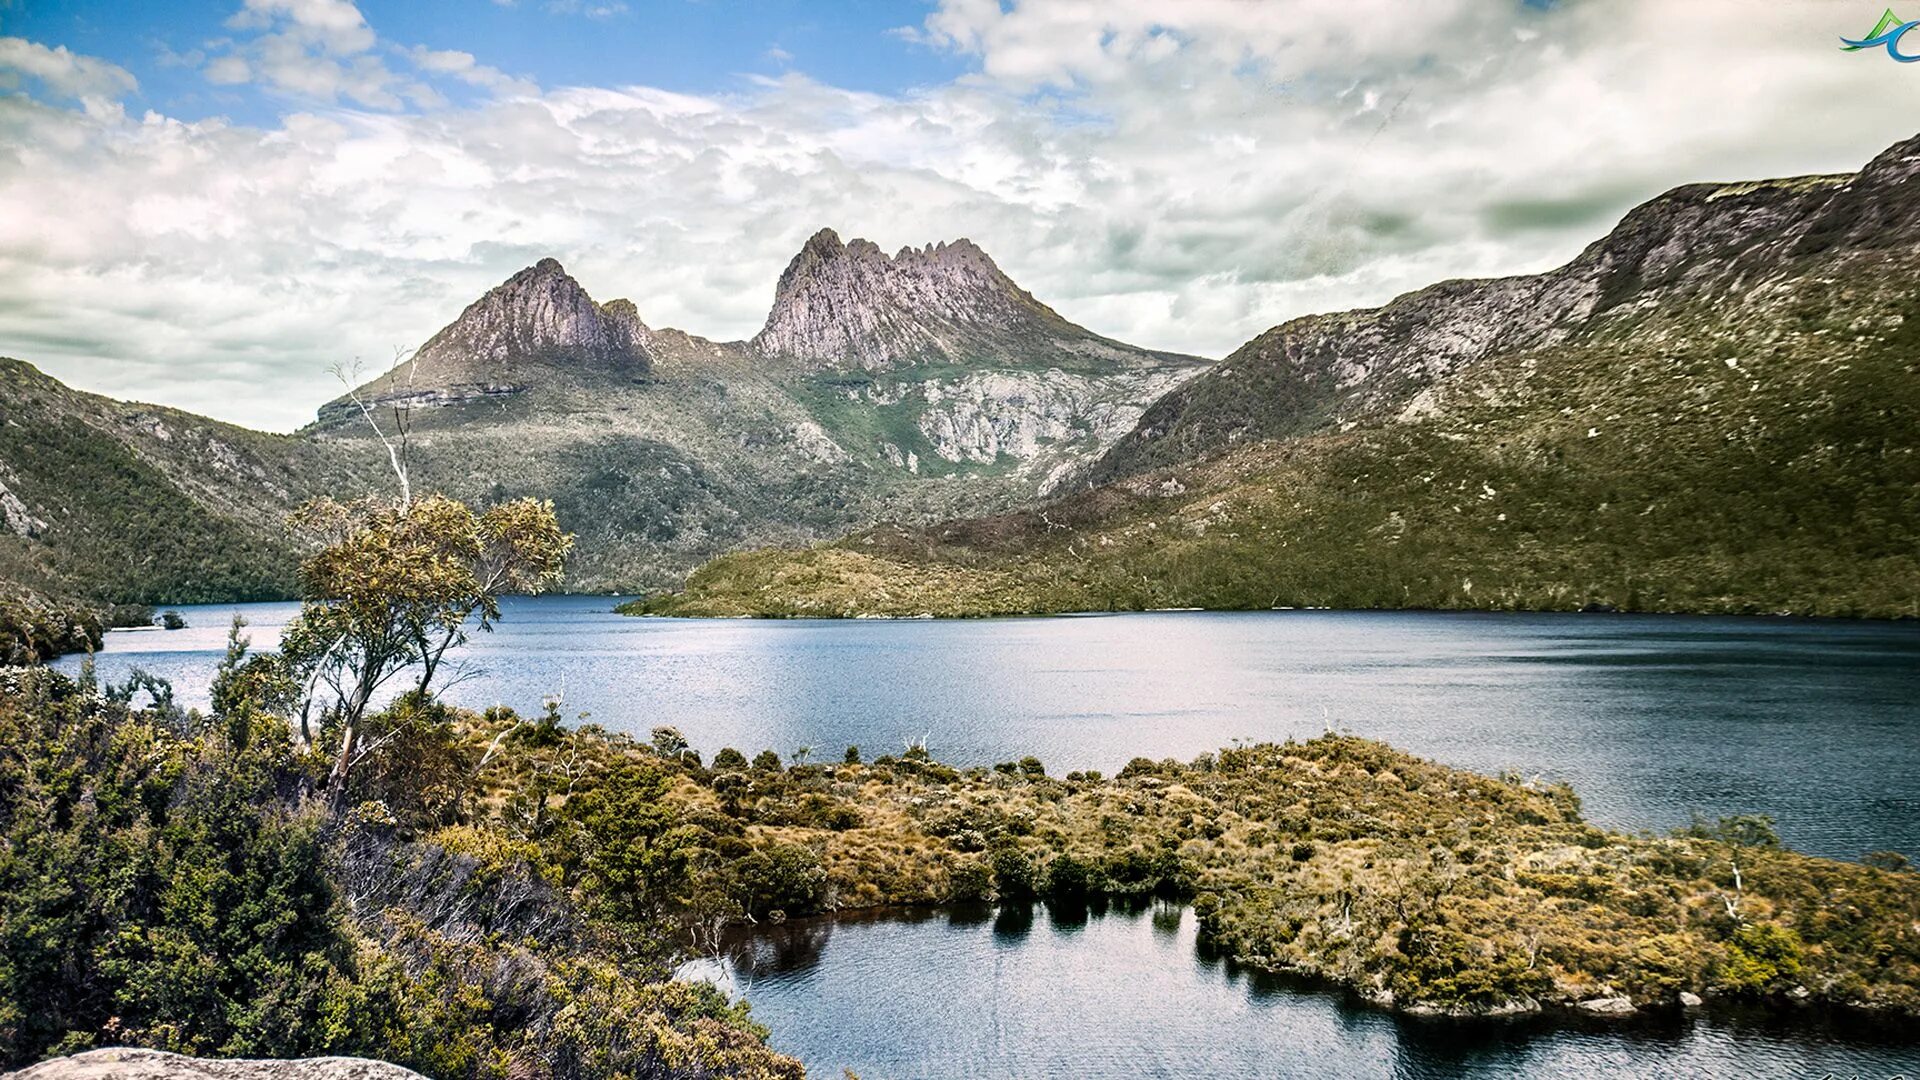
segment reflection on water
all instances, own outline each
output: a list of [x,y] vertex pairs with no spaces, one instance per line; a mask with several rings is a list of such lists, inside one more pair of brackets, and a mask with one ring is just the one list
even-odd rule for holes
[[1370,1009],[1340,992],[1246,969],[1198,946],[1194,916],[1181,904],[1150,901],[1069,906],[1033,905],[896,913],[866,918],[796,920],[735,938],[720,963],[694,966],[687,975],[713,979],[752,1002],[754,1018],[772,1029],[776,1046],[805,1060],[814,1076],[837,1076],[849,1068],[863,1077],[1276,1077],[1621,1076],[1625,1077],[1888,1076],[1920,1069],[1920,1047],[1897,1032],[1811,1020],[1661,1017],[1627,1024],[1591,1022],[1569,1026],[1540,1020],[1470,1024],[1409,1020]]
[[[1037,754],[1055,774],[1077,768],[1113,772],[1134,756],[1190,758],[1238,739],[1304,738],[1338,727],[1485,774],[1509,769],[1573,783],[1591,819],[1619,828],[1667,830],[1690,814],[1772,813],[1794,847],[1850,859],[1877,848],[1920,854],[1920,624],[1737,618],[1358,612],[1165,613],[976,621],[696,621],[614,616],[607,597],[509,599],[498,631],[477,637],[461,656],[470,677],[450,693],[466,705],[505,703],[529,712],[553,692],[606,727],[644,734],[655,724],[675,724],[702,750],[861,746],[870,757],[924,736],[941,759],[977,765]],[[190,630],[112,634],[99,666],[108,675],[140,665],[174,681],[184,701],[204,703],[231,607],[185,608]],[[257,639],[270,645],[293,605],[245,605]]]

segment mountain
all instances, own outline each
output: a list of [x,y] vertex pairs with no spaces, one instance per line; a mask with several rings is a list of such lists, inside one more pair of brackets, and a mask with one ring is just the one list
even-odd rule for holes
[[[524,392],[532,386],[552,380],[626,382],[645,379],[653,365],[647,346],[653,335],[629,300],[597,304],[557,260],[548,257],[515,274],[467,307],[460,316],[391,370],[359,390],[365,403],[383,405],[403,404],[442,405]],[[360,411],[348,397],[323,405],[322,418],[353,421]]]
[[1070,323],[1017,287],[979,248],[964,240],[881,256],[871,243],[821,232],[809,240],[782,277],[764,331],[748,342],[715,342],[677,330],[649,328],[631,301],[598,302],[554,259],[543,259],[489,290],[400,364],[320,408],[316,422],[292,436],[267,435],[170,409],[114,401],[71,390],[21,361],[0,361],[0,581],[14,586],[21,610],[55,619],[91,602],[176,603],[289,595],[300,552],[281,526],[287,511],[312,496],[391,492],[386,452],[362,407],[391,435],[404,423],[414,485],[482,504],[523,495],[553,499],[564,525],[578,535],[568,587],[599,591],[666,587],[709,558],[737,548],[810,542],[883,520],[935,520],[967,509],[1016,507],[1092,463],[1164,392],[1205,368],[1205,360],[1118,344]]
[[1071,368],[1113,366],[1170,359],[1102,338],[1066,320],[1010,280],[984,251],[967,239],[901,250],[891,258],[866,239],[844,244],[832,229],[823,229],[810,238],[781,275],[766,325],[749,343],[754,352],[816,368],[886,371],[906,364],[1000,362],[1016,357],[1026,366],[1043,362]]
[[1071,485],[1073,493],[1027,510],[925,526],[881,526],[819,551],[740,554],[714,562],[654,609],[684,613],[978,613],[1183,606],[1246,608],[1294,606],[1655,610],[1895,616],[1920,615],[1920,147],[1919,138],[1889,149],[1856,174],[1681,187],[1644,204],[1567,265],[1542,275],[1436,284],[1374,309],[1300,318],[1266,332],[1162,399]]

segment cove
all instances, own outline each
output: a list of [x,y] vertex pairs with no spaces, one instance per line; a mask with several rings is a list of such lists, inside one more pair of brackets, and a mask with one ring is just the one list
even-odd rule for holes
[[1626,1023],[1541,1018],[1476,1022],[1420,1020],[1374,1010],[1342,993],[1241,967],[1199,945],[1193,913],[1175,901],[1151,900],[1062,907],[1045,904],[910,911],[793,921],[733,937],[721,959],[688,965],[687,976],[707,978],[751,1002],[755,1020],[770,1027],[775,1047],[804,1059],[811,1075],[936,1080],[967,1077],[1050,1078],[1217,1077],[1684,1076],[1892,1076],[1920,1069],[1920,1046],[1862,1020],[1733,1013],[1645,1018]]

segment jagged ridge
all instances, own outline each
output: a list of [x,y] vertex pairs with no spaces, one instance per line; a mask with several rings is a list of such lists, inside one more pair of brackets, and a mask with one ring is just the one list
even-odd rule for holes
[[982,249],[967,239],[902,249],[891,258],[864,238],[844,244],[830,227],[813,234],[780,277],[766,324],[749,344],[758,353],[820,367],[853,367],[877,371],[918,360],[974,361],[991,358],[1025,360],[1075,351],[1107,361],[1143,351],[1108,341],[1068,321],[1013,282]]

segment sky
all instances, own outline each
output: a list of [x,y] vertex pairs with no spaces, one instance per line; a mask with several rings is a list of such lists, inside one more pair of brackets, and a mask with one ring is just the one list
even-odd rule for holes
[[331,368],[381,370],[519,267],[557,257],[597,299],[631,298],[649,324],[732,341],[760,328],[781,268],[821,226],[892,249],[968,236],[1033,294],[1094,331],[1145,346],[1219,356],[1291,316],[1367,306],[1444,278],[1537,272],[1567,261],[1634,205],[1682,183],[1854,170],[1891,143],[1920,132],[1920,65],[1839,44],[1874,29],[1886,0],[695,0],[0,0],[0,349],[84,390],[176,406],[260,428],[291,431],[341,389]]

